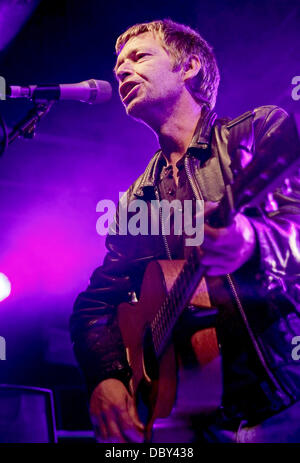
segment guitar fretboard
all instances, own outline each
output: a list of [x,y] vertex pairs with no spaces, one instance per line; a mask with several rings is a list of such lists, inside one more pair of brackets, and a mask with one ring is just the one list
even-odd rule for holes
[[187,260],[160,308],[151,324],[151,328],[154,347],[157,357],[161,356],[171,336],[174,326],[182,312],[192,297],[204,273],[204,268],[200,263],[200,253],[199,248],[193,247]]

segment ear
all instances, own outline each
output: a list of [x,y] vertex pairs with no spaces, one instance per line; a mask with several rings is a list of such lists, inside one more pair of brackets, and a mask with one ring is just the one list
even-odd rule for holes
[[185,63],[183,67],[183,77],[185,81],[188,81],[194,78],[198,73],[200,71],[201,65],[198,55],[194,54],[190,55],[188,59]]

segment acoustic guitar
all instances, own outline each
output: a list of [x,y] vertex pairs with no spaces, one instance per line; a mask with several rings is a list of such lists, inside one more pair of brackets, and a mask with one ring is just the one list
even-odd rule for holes
[[[126,350],[128,361],[133,373],[130,383],[131,392],[134,397],[139,417],[146,427],[145,439],[150,442],[153,423],[158,418],[168,417],[176,401],[177,389],[177,361],[172,336],[178,320],[186,307],[190,305],[198,308],[197,318],[202,317],[208,326],[192,335],[191,340],[198,362],[200,372],[215,362],[220,356],[216,332],[213,322],[216,316],[216,310],[211,307],[205,279],[205,269],[201,263],[201,249],[193,247],[187,260],[167,261],[162,260],[149,262],[144,275],[139,302],[133,303],[122,303],[118,308],[118,321]],[[274,207],[273,193],[278,188],[288,184],[300,164],[299,139],[296,127],[290,117],[285,124],[291,124],[287,133],[293,133],[293,143],[283,143],[278,147],[279,153],[267,153],[249,162],[241,176],[235,178],[220,204],[219,209],[223,220],[238,212],[243,212],[248,208]],[[208,409],[218,405],[218,399],[207,405]],[[221,384],[222,379],[220,373],[213,379]],[[201,392],[201,384],[197,383],[197,390]],[[220,398],[222,388],[217,388]],[[234,211],[232,206],[234,197]]]

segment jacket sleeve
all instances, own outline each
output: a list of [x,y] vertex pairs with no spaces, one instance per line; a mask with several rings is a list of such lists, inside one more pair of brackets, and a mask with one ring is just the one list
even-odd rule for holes
[[[290,176],[288,187],[276,189],[273,196],[278,208],[271,212],[261,211],[261,215],[249,218],[256,232],[260,258],[261,275],[264,275],[264,284],[269,291],[277,289],[284,292],[295,306],[300,306],[300,180],[299,171]],[[254,127],[255,155],[264,157],[267,152],[274,152],[274,162],[276,162],[284,143],[284,149],[297,150],[300,158],[299,136],[295,136],[294,131],[289,132],[291,125],[286,123],[289,117],[285,111],[277,107],[270,107],[263,118],[260,112],[266,112],[264,107],[255,111],[254,120]]]
[[127,384],[131,375],[131,371],[127,362],[125,351],[117,321],[117,306],[122,302],[130,302],[132,291],[138,291],[146,264],[145,259],[133,259],[133,247],[129,237],[119,235],[118,230],[118,213],[111,227],[111,233],[107,235],[106,242],[107,252],[102,266],[98,267],[92,274],[88,287],[84,292],[80,293],[75,302],[73,313],[70,319],[70,330],[76,358],[85,377],[89,394],[99,382],[107,378],[117,378]]

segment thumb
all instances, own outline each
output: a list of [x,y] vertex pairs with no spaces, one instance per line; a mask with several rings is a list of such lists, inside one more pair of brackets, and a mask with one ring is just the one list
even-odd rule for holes
[[219,205],[219,202],[206,201],[204,204],[204,218],[206,219],[212,215],[212,213],[216,210]]
[[128,413],[134,424],[138,429],[138,430],[142,432],[146,429],[145,428],[144,424],[140,421],[134,401],[130,395],[127,400],[127,403]]

